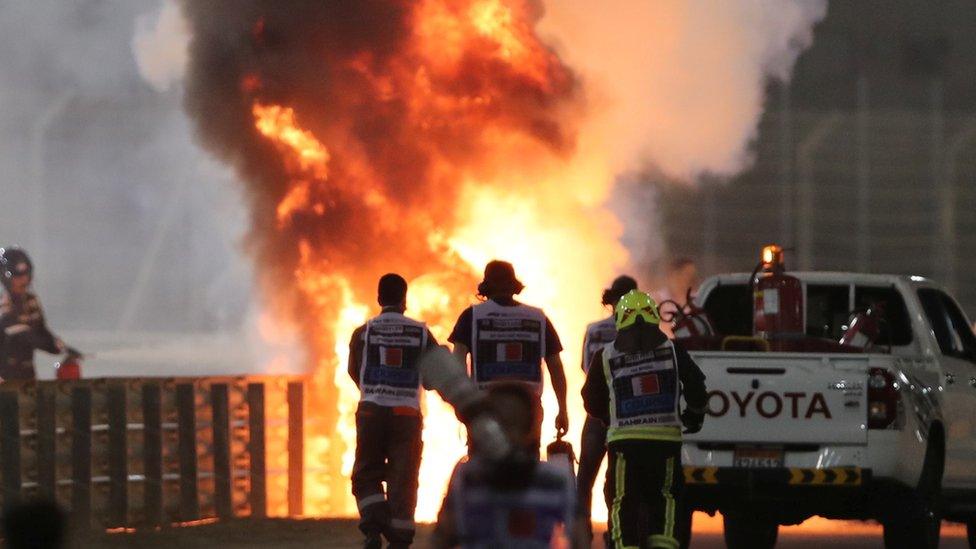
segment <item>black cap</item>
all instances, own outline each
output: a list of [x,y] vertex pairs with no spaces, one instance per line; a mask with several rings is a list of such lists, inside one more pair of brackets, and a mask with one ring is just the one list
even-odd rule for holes
[[382,306],[395,306],[400,304],[406,299],[407,289],[407,281],[401,276],[394,273],[388,273],[381,277],[378,284],[378,303]]
[[636,280],[628,275],[620,275],[612,283],[610,288],[604,290],[601,302],[605,305],[615,305],[623,295],[638,288]]
[[478,286],[478,295],[485,297],[489,297],[500,294],[507,295],[513,295],[518,294],[524,289],[524,285],[516,278],[514,268],[512,264],[508,262],[497,260],[492,260],[486,266],[484,272],[484,279]]

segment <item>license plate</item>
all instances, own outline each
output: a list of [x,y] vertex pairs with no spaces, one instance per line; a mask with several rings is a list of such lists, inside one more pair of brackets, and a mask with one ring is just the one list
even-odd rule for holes
[[782,468],[784,465],[784,451],[779,448],[739,447],[735,449],[733,457],[733,466],[743,468]]

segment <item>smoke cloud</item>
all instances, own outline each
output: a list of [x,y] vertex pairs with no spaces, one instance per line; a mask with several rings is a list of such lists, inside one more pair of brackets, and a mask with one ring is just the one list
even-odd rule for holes
[[[485,253],[519,254],[525,261],[515,261],[529,284],[544,290],[561,288],[551,275],[560,264],[544,259],[545,249],[597,233],[602,217],[586,222],[586,210],[550,176],[574,154],[582,100],[576,75],[533,33],[542,11],[540,2],[488,0],[402,2],[387,0],[282,3],[269,1],[187,0],[182,5],[192,35],[185,83],[185,106],[203,146],[238,172],[250,211],[249,251],[257,264],[256,274],[278,322],[295,327],[303,337],[313,375],[312,405],[322,422],[313,445],[323,441],[325,461],[321,467],[334,475],[315,484],[332,488],[309,503],[319,512],[348,513],[350,502],[339,468],[345,448],[334,436],[350,419],[340,420],[344,402],[358,398],[352,386],[341,390],[335,384],[347,383],[342,355],[349,333],[374,302],[377,277],[393,269],[411,281],[412,310],[440,331],[440,338],[472,296]],[[568,263],[578,262],[600,272],[611,270],[621,253],[611,238],[562,254]],[[570,235],[556,225],[568,217],[579,218]],[[596,293],[602,275],[576,285]],[[434,465],[436,493],[445,469]]]
[[[108,360],[107,348],[138,347],[141,334],[154,341],[163,336],[238,331],[251,303],[250,265],[239,256],[238,243],[245,224],[239,193],[227,192],[233,174],[194,145],[190,125],[181,109],[179,92],[157,93],[144,82],[132,53],[133,29],[142,13],[159,13],[160,0],[131,0],[124,2],[36,0],[28,2],[4,2],[0,10],[0,138],[0,203],[0,245],[20,244],[31,254],[36,266],[35,288],[43,301],[51,327],[75,346],[96,356],[86,363],[86,375],[140,375],[144,364],[158,374],[172,373],[172,363],[162,354],[150,364]],[[50,376],[52,358],[37,356],[40,375]],[[232,359],[230,368],[239,369],[245,361]]]
[[582,74],[592,110],[581,145],[604,149],[614,173],[641,167],[647,161],[672,177],[689,179],[704,171],[734,173],[749,161],[745,147],[755,131],[762,108],[764,86],[768,78],[788,79],[797,56],[811,43],[813,26],[826,14],[827,0],[799,1],[767,0],[736,1],[704,0],[618,1],[611,5],[585,0],[558,0],[547,2],[542,28],[569,65]]
[[[322,423],[312,436],[313,455],[329,477],[317,480],[315,512],[341,513],[353,511],[340,465],[348,460],[348,428],[358,394],[342,373],[344,342],[373,305],[377,277],[393,269],[410,279],[413,312],[431,323],[440,338],[469,301],[480,266],[493,257],[512,260],[527,286],[527,301],[545,306],[557,325],[571,331],[568,348],[577,348],[583,324],[600,314],[597,297],[603,284],[625,265],[628,253],[619,245],[625,230],[606,208],[616,177],[647,162],[672,177],[689,178],[702,171],[734,171],[746,163],[745,144],[756,128],[766,78],[786,78],[796,56],[809,41],[811,25],[824,14],[825,3],[622,2],[610,8],[576,0],[424,0],[347,0],[281,3],[268,0],[183,0],[181,5],[190,31],[184,105],[203,147],[237,171],[250,213],[249,250],[257,265],[256,275],[277,319],[298,329],[313,373],[312,406]],[[135,41],[143,74],[158,87],[168,85],[181,63],[156,51],[178,40],[177,18],[166,6],[155,25],[143,24]],[[459,443],[425,462],[434,493],[421,494],[421,502],[436,502],[449,455],[463,446]],[[627,220],[631,230],[647,230],[653,216],[638,214]],[[571,369],[571,409],[578,410],[579,371]],[[434,413],[428,425],[447,426],[454,420]],[[625,241],[647,249],[645,237]],[[578,302],[586,295],[594,296],[590,308]]]
[[132,48],[141,76],[158,91],[163,92],[182,79],[186,68],[189,30],[178,5],[174,0],[165,0],[158,13],[141,15],[136,20],[135,34],[132,43]]
[[[465,179],[488,179],[507,168],[498,160],[514,148],[527,146],[560,154],[573,148],[574,128],[562,121],[565,107],[576,99],[575,77],[538,43],[531,44],[540,57],[525,66],[498,62],[495,51],[479,41],[455,44],[422,41],[413,26],[419,10],[431,9],[431,31],[475,32],[455,26],[458,8],[442,8],[433,1],[414,11],[394,1],[354,1],[296,6],[261,2],[188,2],[183,5],[194,33],[185,105],[206,147],[238,169],[247,185],[252,215],[251,241],[265,281],[279,297],[289,291],[281,282],[293,280],[303,244],[335,271],[350,275],[357,296],[370,303],[375,275],[392,265],[403,266],[408,279],[434,270],[457,270],[457,258],[430,243],[428,236],[448,233],[453,225],[458,192]],[[279,150],[255,129],[254,104],[287,105],[302,125],[329,147],[327,176],[304,174],[320,181],[294,191],[295,174]],[[283,221],[279,207],[285,200],[299,205]],[[500,132],[512,136],[512,142],[494,142]],[[538,5],[531,3],[523,8],[538,14]]]

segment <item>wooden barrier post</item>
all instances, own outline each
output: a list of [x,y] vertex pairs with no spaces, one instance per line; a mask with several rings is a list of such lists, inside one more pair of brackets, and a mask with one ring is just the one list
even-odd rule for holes
[[229,392],[227,383],[220,383],[211,385],[212,427],[215,493],[214,497],[215,511],[218,518],[224,519],[233,517],[231,484],[230,437],[229,408]]
[[128,497],[128,470],[126,384],[117,382],[109,385],[107,389],[108,429],[109,438],[108,443],[109,453],[108,458],[109,484],[109,508],[108,518],[110,526],[119,527],[127,525]]
[[57,481],[57,465],[56,442],[57,425],[56,414],[56,386],[51,382],[42,382],[37,385],[37,459],[38,493],[42,497],[52,500],[56,497]]
[[176,400],[178,423],[178,448],[180,479],[180,518],[184,521],[197,520],[200,516],[200,510],[198,492],[198,467],[196,441],[196,426],[194,386],[190,383],[181,383],[176,386]]
[[2,390],[0,394],[0,470],[2,478],[3,506],[8,507],[19,501],[22,483],[21,472],[20,424],[18,392],[10,390]]
[[163,525],[162,454],[162,427],[161,388],[159,383],[146,383],[143,387],[142,403],[144,428],[143,454],[145,484],[144,488],[146,525],[154,526]]
[[[131,513],[146,515],[140,526],[165,526],[173,519],[168,515],[164,457],[174,453],[169,444],[174,441],[179,471],[179,521],[193,521],[202,517],[199,447],[212,434],[213,492],[214,512],[219,519],[229,519],[244,511],[235,508],[235,483],[248,486],[247,501],[252,517],[261,518],[268,514],[266,383],[259,381],[230,383],[225,380],[207,381],[210,412],[204,409],[197,419],[197,382],[184,379],[171,386],[158,381],[109,380],[104,382],[41,382],[34,385],[5,384],[0,392],[0,493],[4,507],[15,503],[23,497],[25,474],[36,483],[37,496],[57,499],[60,483],[70,482],[70,502],[73,521],[80,527],[133,527]],[[287,508],[290,516],[301,516],[304,512],[304,381],[287,382]],[[137,439],[130,439],[132,407],[142,406],[142,453],[128,454]],[[240,420],[246,409],[247,423],[231,422],[231,404],[240,402],[235,389],[247,385]],[[174,396],[177,427],[175,440],[165,437],[164,424]],[[29,410],[36,411],[36,420],[24,427],[19,416]],[[212,423],[207,432],[196,432],[200,422],[206,423],[208,412]],[[70,467],[70,481],[61,477],[64,467]],[[235,477],[235,469],[248,468],[245,476]],[[233,441],[243,442],[246,436],[246,449],[231,445]],[[36,437],[22,430],[36,425]],[[95,487],[107,488],[107,501],[103,496]],[[137,497],[139,480],[143,480],[142,495]],[[58,434],[59,424],[67,428],[63,435]],[[107,440],[99,434],[106,427]],[[132,392],[141,391],[141,400]]]
[[249,426],[249,439],[248,448],[250,460],[250,495],[251,516],[261,518],[267,516],[266,487],[265,424],[264,395],[264,383],[249,383],[247,389],[248,418]]
[[90,386],[73,387],[71,394],[71,411],[73,422],[71,441],[72,471],[72,514],[78,523],[87,528],[91,525],[92,513],[92,394]]
[[298,516],[303,514],[304,458],[304,441],[303,437],[304,417],[304,382],[289,382],[287,388],[288,416],[288,512],[290,516]]

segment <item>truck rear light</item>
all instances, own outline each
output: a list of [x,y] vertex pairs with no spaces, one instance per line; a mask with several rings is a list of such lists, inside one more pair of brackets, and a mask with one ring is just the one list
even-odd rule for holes
[[[888,407],[886,403],[875,401],[870,401],[868,415],[870,421],[875,422],[882,422],[887,419],[888,413]],[[872,429],[877,426],[872,425]]]
[[867,397],[868,395],[867,420],[869,429],[884,429],[892,427],[898,417],[899,396],[898,387],[893,376],[885,368],[869,368]]

